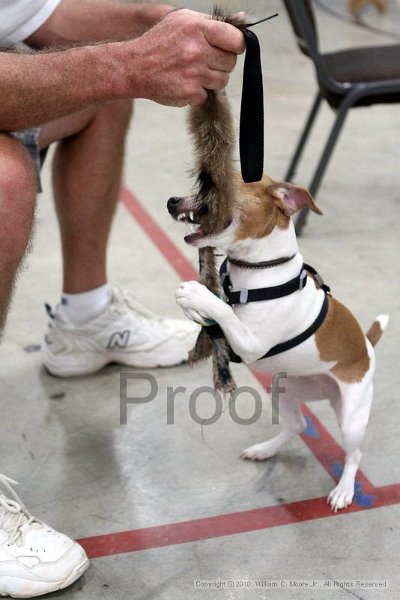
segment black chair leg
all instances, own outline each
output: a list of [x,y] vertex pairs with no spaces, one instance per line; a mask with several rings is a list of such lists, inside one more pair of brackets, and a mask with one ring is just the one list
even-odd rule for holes
[[[313,177],[309,187],[310,194],[315,198],[321,183],[339,135],[343,127],[348,110],[352,104],[345,100],[340,107],[324,149]],[[304,209],[299,214],[295,222],[296,235],[301,236],[304,226],[306,225],[309,213],[309,209]]]
[[287,182],[291,182],[294,175],[299,161],[302,155],[304,148],[309,136],[312,126],[317,115],[322,101],[322,96],[319,91],[316,96],[310,112],[308,116],[302,133],[299,140],[293,156],[286,174],[283,180]]

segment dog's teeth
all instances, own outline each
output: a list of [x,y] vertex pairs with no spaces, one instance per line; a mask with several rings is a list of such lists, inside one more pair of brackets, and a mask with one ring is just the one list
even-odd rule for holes
[[192,210],[189,214],[189,217],[191,221],[194,221],[194,213]]
[[195,233],[196,231],[195,225],[193,224],[191,224],[189,228],[190,233]]
[[186,214],[184,213],[180,213],[182,214],[178,215],[177,219],[178,221],[182,221],[186,219]]

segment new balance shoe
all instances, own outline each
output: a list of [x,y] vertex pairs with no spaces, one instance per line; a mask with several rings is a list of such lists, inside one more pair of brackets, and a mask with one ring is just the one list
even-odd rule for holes
[[62,377],[66,377],[93,373],[110,363],[118,363],[132,367],[149,368],[174,366],[187,361],[189,352],[194,346],[199,329],[197,325],[189,321],[166,319],[157,316],[141,305],[135,299],[118,288],[113,288],[113,296],[110,304],[105,311],[84,325],[75,326],[63,315],[62,307],[57,306],[54,314],[48,306],[49,322],[42,349],[42,358],[44,366],[53,374]]
[[14,598],[30,598],[63,589],[71,584],[79,578],[89,566],[89,561],[83,548],[77,543],[38,520],[29,513],[12,487],[16,482],[0,474],[0,484],[6,491],[8,498],[0,492],[0,596],[10,596]]

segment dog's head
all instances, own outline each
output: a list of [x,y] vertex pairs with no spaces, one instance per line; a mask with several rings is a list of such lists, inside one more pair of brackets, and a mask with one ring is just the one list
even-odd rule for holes
[[274,181],[269,176],[264,176],[260,182],[247,184],[237,175],[235,184],[237,193],[232,209],[232,216],[226,223],[222,231],[211,235],[207,229],[208,221],[208,207],[203,201],[200,195],[170,198],[168,202],[168,210],[174,219],[190,224],[194,230],[184,238],[187,243],[200,248],[209,246],[222,248],[226,251],[237,242],[246,239],[260,239],[269,236],[275,228],[284,229],[288,228],[291,216],[303,208],[308,208],[318,214],[322,214],[308,191],[303,187],[288,183]]

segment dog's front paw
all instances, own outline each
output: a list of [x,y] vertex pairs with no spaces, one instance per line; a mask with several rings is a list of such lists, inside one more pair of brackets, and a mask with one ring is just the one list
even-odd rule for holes
[[192,309],[183,309],[183,312],[185,316],[189,319],[202,326],[206,325],[208,321],[208,319],[196,311]]
[[214,319],[218,318],[220,308],[226,305],[203,285],[195,281],[183,282],[177,289],[175,294],[177,302],[187,315],[194,320],[200,323],[207,319]]
[[327,503],[330,503],[331,507],[334,512],[344,509],[351,505],[354,495],[354,484],[347,484],[339,482],[337,486],[331,491],[327,499]]

